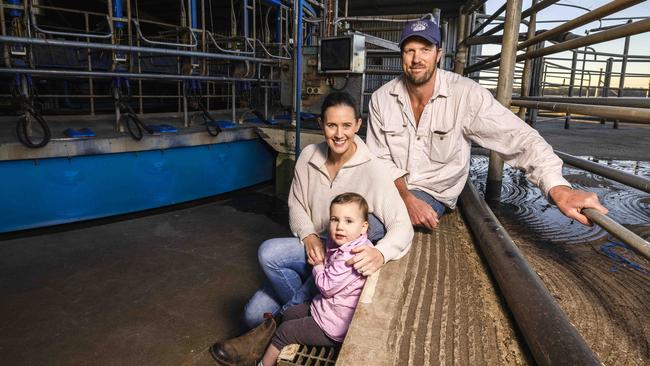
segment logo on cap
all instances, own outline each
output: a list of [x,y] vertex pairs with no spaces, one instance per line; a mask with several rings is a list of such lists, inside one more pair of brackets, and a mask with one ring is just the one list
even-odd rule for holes
[[425,22],[421,21],[416,21],[418,22],[413,23],[411,27],[411,28],[413,32],[417,32],[424,31],[428,26],[429,25]]

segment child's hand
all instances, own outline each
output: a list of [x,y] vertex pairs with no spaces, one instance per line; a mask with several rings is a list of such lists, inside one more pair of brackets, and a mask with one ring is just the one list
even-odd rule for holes
[[308,264],[316,265],[312,263],[322,263],[324,259],[325,255],[325,248],[320,238],[316,234],[312,234],[303,239],[303,242],[305,246],[305,250],[308,258]]
[[324,260],[322,259],[312,260],[312,258],[310,257],[308,257],[308,263],[313,266],[324,264]]

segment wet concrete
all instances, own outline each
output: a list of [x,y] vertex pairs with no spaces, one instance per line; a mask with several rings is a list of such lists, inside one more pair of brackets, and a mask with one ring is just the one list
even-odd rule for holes
[[262,277],[256,258],[257,247],[264,239],[288,235],[286,203],[275,201],[272,185],[233,194],[215,201],[165,212],[161,210],[136,216],[16,234],[0,236],[0,363],[4,365],[170,365],[193,364],[215,340],[227,338],[241,332],[239,319],[243,305],[260,284]]
[[638,161],[650,161],[650,125],[620,123],[618,129],[612,129],[613,123],[601,124],[597,122],[571,121],[569,130],[564,129],[564,119],[547,119],[541,118],[533,127],[556,149],[574,155],[581,155],[594,156],[605,159],[612,159]]

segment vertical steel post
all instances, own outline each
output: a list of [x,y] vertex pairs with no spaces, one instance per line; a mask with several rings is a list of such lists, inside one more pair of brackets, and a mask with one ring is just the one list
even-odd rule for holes
[[548,73],[548,66],[545,62],[543,58],[542,60],[543,70],[541,84],[541,96],[543,96],[545,91],[546,82],[546,78]]
[[[522,0],[512,0],[507,2],[506,14],[506,18],[504,26],[504,34],[500,64],[496,99],[508,109],[511,103],[512,95],[514,72],[516,61],[516,49],[518,41],[519,31],[519,27],[521,20]],[[486,189],[486,199],[492,201],[498,201],[500,198],[502,177],[503,173],[503,161],[499,155],[495,152],[491,150]]]
[[[528,59],[524,61],[524,64],[522,73],[522,77],[520,94],[523,98],[529,96],[530,92],[530,88],[532,73],[532,59]],[[528,26],[527,35],[527,39],[530,39],[535,36],[536,28],[536,12],[532,12],[530,18]],[[525,120],[526,108],[521,106],[518,112],[518,117],[523,120]],[[530,52],[534,49],[534,45],[530,45],[526,50],[526,52]],[[531,6],[532,8],[537,4],[538,0],[533,0]]]
[[454,60],[454,72],[463,75],[467,57],[467,46],[462,42],[466,37],[466,31],[467,15],[463,14],[462,10],[459,11],[458,24],[458,35],[457,39],[459,43],[457,44],[456,53]]
[[[586,57],[588,48],[586,45],[583,50],[584,51],[583,56],[581,72],[581,79],[580,84],[579,95],[577,96],[582,96],[582,89],[583,87],[586,62]],[[588,30],[586,31],[585,32],[585,36],[589,36],[589,30]]]
[[[574,88],[576,72],[577,62],[578,53],[574,50],[573,53],[570,76],[568,91],[568,97],[572,97],[574,93]],[[570,126],[569,126],[571,118],[571,114],[570,113],[566,113],[565,119],[565,123],[564,128],[568,130]]]
[[602,92],[602,96],[605,97],[609,97],[609,93],[610,89],[612,72],[613,66],[613,61],[614,61],[612,57],[611,57],[607,59],[607,60],[604,78]]
[[[617,96],[622,97],[624,93],[624,86],[625,82],[626,70],[628,60],[630,41],[630,36],[626,36],[625,39],[621,68],[619,82],[619,92]],[[631,23],[633,19],[629,19],[627,23]]]
[[[602,93],[601,97],[609,97],[609,94],[611,82],[611,76],[613,65],[613,58],[609,57],[607,60],[605,72],[603,82]],[[606,123],[606,119],[602,118],[600,121],[601,125]]]
[[299,156],[300,152],[301,117],[301,106],[302,62],[302,22],[303,0],[295,0],[294,3],[294,82],[294,109],[296,125],[295,126],[295,150],[296,160]]
[[[88,79],[89,84],[90,106],[90,112],[91,116],[95,116],[95,108],[94,85],[94,80],[91,76]],[[86,49],[87,55],[87,61],[88,65],[87,69],[90,73],[93,71],[92,66],[92,59],[90,49]],[[84,21],[86,33],[90,33],[89,22],[89,14],[84,12]],[[86,38],[86,42],[90,42],[90,38]]]
[[236,116],[236,82],[232,80],[231,85],[231,109],[232,107],[231,114],[231,119],[233,123],[237,123]]
[[248,39],[249,35],[249,28],[248,7],[248,0],[243,0],[242,3],[242,12],[243,10],[242,17],[242,25],[243,35],[245,39]]

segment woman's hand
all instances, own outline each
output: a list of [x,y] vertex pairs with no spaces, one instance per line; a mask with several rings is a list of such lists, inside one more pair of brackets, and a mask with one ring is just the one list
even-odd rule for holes
[[325,249],[323,243],[319,237],[315,234],[311,234],[304,238],[303,241],[308,260],[308,263],[314,266],[319,264],[323,264],[325,256]]
[[373,246],[369,245],[362,245],[352,249],[351,252],[357,254],[346,262],[347,265],[353,265],[356,270],[362,275],[367,277],[369,276],[383,266],[384,262],[383,254]]

